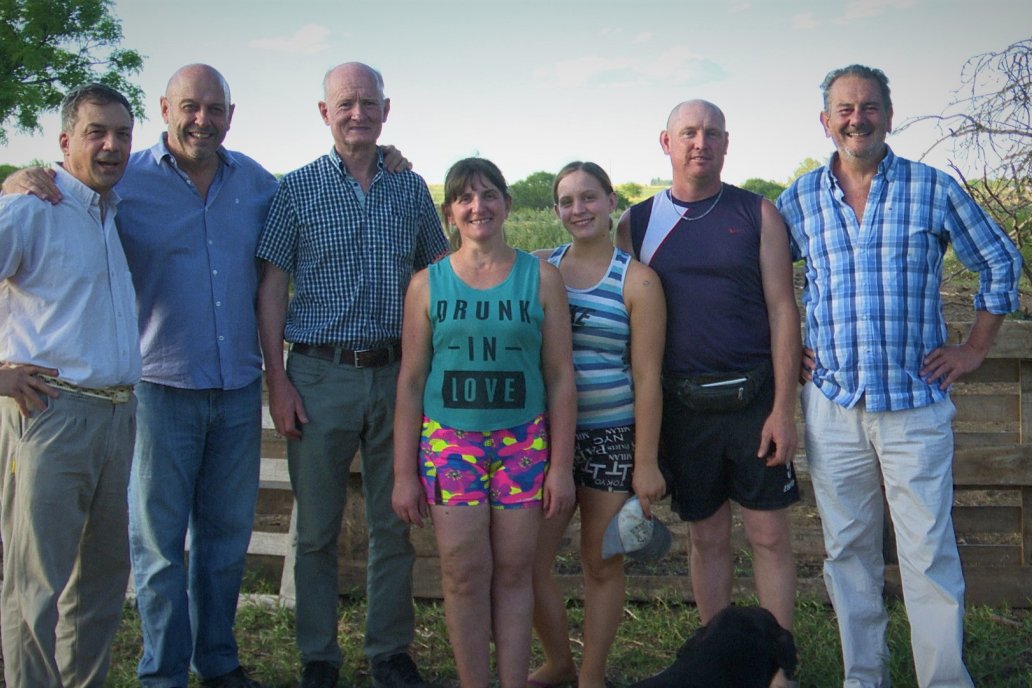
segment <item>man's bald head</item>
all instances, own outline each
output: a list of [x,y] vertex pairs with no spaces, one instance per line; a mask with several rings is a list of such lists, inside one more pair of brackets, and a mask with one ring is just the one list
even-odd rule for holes
[[339,82],[356,83],[364,82],[373,84],[382,104],[385,98],[384,91],[384,81],[381,73],[372,67],[360,62],[348,62],[336,66],[327,71],[323,80],[324,99],[329,100],[332,91]]
[[165,94],[167,98],[170,93],[179,93],[183,88],[203,80],[209,80],[217,84],[224,96],[224,102],[227,107],[232,103],[231,95],[228,83],[222,74],[211,65],[199,63],[184,66],[177,70],[170,78],[167,84]]
[[204,168],[210,171],[216,168],[218,163],[217,152],[229,130],[234,109],[231,102],[229,86],[222,74],[207,64],[190,64],[178,69],[168,81],[165,94],[161,99],[162,116],[168,127],[166,145],[181,166],[194,169]]
[[668,117],[666,128],[669,131],[682,114],[689,111],[706,111],[719,120],[721,128],[726,129],[726,122],[724,114],[719,107],[709,101],[698,99],[694,99],[680,103],[673,108]]

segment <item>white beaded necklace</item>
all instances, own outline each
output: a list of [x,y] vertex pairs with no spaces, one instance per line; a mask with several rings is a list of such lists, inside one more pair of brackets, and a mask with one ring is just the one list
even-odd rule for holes
[[[719,202],[721,198],[724,188],[724,184],[721,183],[720,189],[715,199],[710,207],[703,213],[695,217],[688,217],[687,213],[689,209],[685,208],[681,213],[681,219],[687,222],[694,222],[702,219],[712,212]],[[671,202],[674,199],[670,196]],[[666,191],[670,195],[670,190]]]

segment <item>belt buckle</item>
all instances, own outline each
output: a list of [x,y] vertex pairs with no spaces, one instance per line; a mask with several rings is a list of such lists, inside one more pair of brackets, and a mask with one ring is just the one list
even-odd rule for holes
[[362,368],[367,367],[361,364],[361,356],[373,350],[371,349],[365,349],[363,350],[356,350],[351,352],[353,360],[352,363],[353,367],[358,368]]

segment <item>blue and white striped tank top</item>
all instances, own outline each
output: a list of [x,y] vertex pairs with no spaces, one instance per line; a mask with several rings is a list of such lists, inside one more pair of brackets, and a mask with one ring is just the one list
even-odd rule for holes
[[[626,273],[631,257],[619,248],[614,248],[613,258],[604,276],[595,286],[585,289],[566,288],[570,308],[573,337],[573,358],[578,396],[577,430],[583,430],[624,426],[634,424],[633,387],[630,366],[630,327],[629,316],[624,303],[623,290]],[[558,267],[570,245],[566,244],[558,247],[549,255],[548,262]]]

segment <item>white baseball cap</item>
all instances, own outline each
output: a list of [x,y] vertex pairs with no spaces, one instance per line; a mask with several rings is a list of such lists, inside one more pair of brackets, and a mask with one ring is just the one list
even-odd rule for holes
[[639,499],[633,495],[611,520],[604,533],[602,547],[602,558],[606,559],[622,554],[637,560],[653,560],[662,558],[669,551],[672,541],[672,536],[667,526],[657,518],[647,519],[644,514]]

